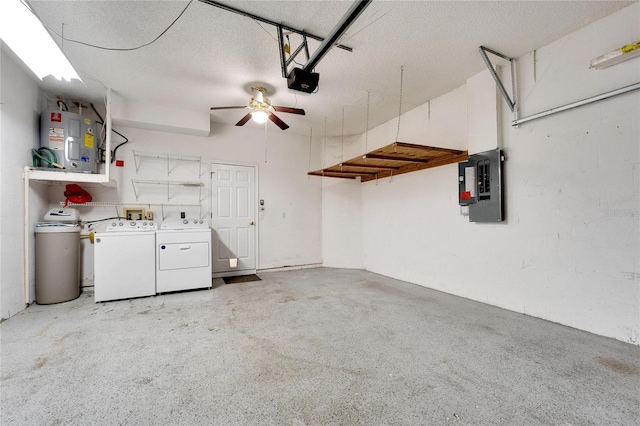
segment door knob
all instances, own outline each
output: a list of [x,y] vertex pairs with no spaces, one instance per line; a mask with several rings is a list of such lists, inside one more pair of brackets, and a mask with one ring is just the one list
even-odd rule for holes
[[255,224],[254,221],[251,221],[250,224],[252,226]]

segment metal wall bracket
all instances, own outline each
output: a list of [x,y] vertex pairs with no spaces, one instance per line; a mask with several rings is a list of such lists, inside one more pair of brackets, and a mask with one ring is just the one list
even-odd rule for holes
[[[515,59],[508,57],[483,46],[479,46],[479,51],[485,63],[509,107],[512,112],[515,112],[516,100],[515,75]],[[510,62],[511,76],[512,89],[513,101],[507,92],[502,82],[488,56],[487,53],[490,53],[494,55],[507,60]]]
[[303,50],[306,57],[305,64],[309,59],[309,53],[306,33],[298,34],[302,37],[302,41],[297,48],[289,54],[289,58],[286,58],[286,46],[288,45],[290,51],[293,49],[288,34],[284,34],[282,25],[277,25],[280,59],[283,78],[287,78],[289,74],[289,67],[293,61],[294,63],[296,58]]

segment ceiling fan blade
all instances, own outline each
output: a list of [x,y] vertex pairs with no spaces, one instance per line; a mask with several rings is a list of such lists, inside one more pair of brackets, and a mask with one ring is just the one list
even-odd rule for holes
[[229,106],[225,107],[211,107],[210,110],[216,110],[233,109],[243,109],[247,107],[245,106]]
[[242,126],[248,122],[251,118],[251,113],[248,113],[240,120],[236,123],[236,126]]
[[285,130],[290,127],[280,119],[274,114],[273,113],[269,115],[269,119],[273,122],[279,127],[283,130]]
[[306,115],[304,110],[302,109],[286,107],[278,106],[274,106],[272,107],[276,110],[274,111],[289,113],[302,115]]

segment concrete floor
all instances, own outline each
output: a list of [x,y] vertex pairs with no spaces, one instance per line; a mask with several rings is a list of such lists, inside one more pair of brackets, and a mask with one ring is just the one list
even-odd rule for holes
[[358,424],[589,425],[640,425],[640,348],[631,345],[362,271],[321,268],[260,274],[264,281],[218,286],[214,289],[95,304],[91,292],[74,301],[50,306],[33,305],[1,325],[1,424],[286,424]]

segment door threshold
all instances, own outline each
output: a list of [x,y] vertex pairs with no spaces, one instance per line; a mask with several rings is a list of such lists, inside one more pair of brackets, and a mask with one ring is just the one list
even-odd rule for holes
[[216,272],[212,273],[212,278],[233,277],[238,276],[255,274],[257,273],[256,269],[248,269],[246,270],[238,270],[223,272]]

